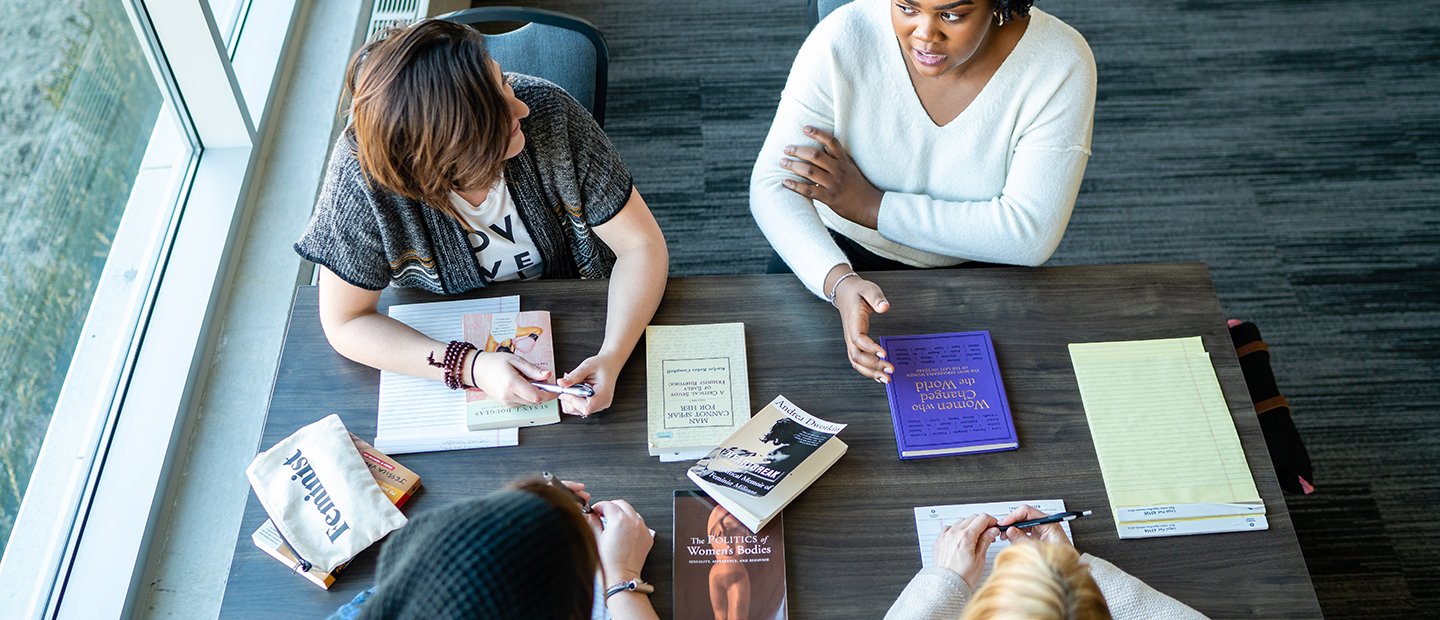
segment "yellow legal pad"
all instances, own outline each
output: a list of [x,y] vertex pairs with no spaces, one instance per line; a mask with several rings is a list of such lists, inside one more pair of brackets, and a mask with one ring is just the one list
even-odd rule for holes
[[1120,538],[1137,538],[1268,529],[1264,507],[1250,473],[1241,444],[1212,365],[1199,337],[1173,339],[1069,344],[1069,350]]

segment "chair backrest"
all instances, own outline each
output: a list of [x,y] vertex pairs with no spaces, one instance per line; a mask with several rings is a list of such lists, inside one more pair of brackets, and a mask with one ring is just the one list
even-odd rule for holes
[[837,8],[853,0],[809,0],[809,15],[810,21],[808,26],[812,29],[829,14]]
[[589,110],[596,122],[603,128],[608,77],[608,47],[603,36],[595,26],[586,20],[559,12],[525,7],[492,6],[468,9],[441,15],[439,19],[472,26],[490,23],[525,23],[522,27],[506,33],[486,35],[488,51],[504,70],[543,78],[557,84]]

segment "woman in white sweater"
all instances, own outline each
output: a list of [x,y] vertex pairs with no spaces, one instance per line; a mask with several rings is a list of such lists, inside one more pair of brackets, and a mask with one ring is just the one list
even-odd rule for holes
[[[1033,507],[1024,506],[999,520],[987,515],[974,515],[946,529],[934,544],[935,565],[921,570],[906,587],[887,614],[885,620],[994,620],[1023,618],[1029,620],[1092,620],[1114,618],[1118,620],[1204,620],[1205,616],[1178,601],[1155,590],[1106,561],[1087,554],[1079,556],[1059,523],[1024,529],[1005,527],[1011,523],[1047,516]],[[992,574],[984,579],[985,555],[1001,529],[1013,545],[997,556]]]
[[870,314],[889,310],[885,293],[854,270],[951,267],[969,262],[1040,265],[1050,257],[1064,234],[1089,155],[1095,93],[1095,62],[1083,37],[1058,19],[1030,6],[1031,0],[855,0],[833,12],[814,29],[797,56],[771,128],[752,173],[750,210],[777,254],[814,294],[830,300],[840,312],[850,361],[858,372],[884,382],[892,370],[879,346],[867,336]]

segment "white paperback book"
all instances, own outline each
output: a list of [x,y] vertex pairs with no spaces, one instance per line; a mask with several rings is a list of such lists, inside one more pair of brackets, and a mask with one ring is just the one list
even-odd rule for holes
[[650,455],[659,457],[662,462],[692,461],[703,457],[749,419],[750,408],[744,324],[740,323],[687,325],[650,325],[646,329],[647,405],[647,443]]
[[[449,389],[441,382],[382,370],[380,383],[376,438],[372,445],[390,455],[410,453],[518,445],[518,430],[514,428],[474,431],[467,429],[465,395],[463,391]],[[519,312],[520,303],[518,295],[492,298],[395,305],[389,308],[389,316],[403,322],[427,336],[442,342],[463,339],[462,317],[469,313]]]
[[744,425],[688,470],[687,476],[753,532],[757,532],[834,464],[849,448],[835,435],[847,426],[815,418],[780,395],[758,412]]

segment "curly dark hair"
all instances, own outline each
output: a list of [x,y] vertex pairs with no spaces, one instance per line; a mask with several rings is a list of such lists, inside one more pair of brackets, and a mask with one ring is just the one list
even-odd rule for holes
[[1001,16],[1007,22],[1020,17],[1027,17],[1033,4],[1033,0],[993,0],[995,14]]

